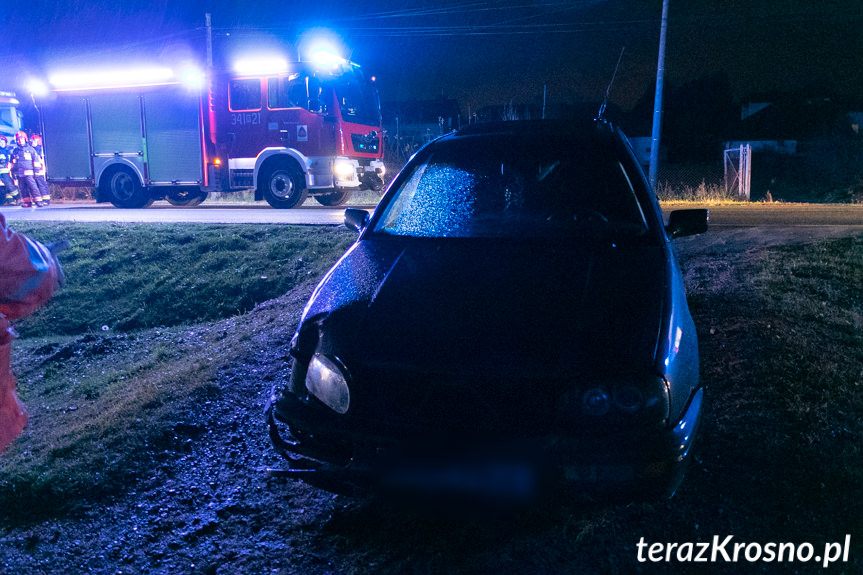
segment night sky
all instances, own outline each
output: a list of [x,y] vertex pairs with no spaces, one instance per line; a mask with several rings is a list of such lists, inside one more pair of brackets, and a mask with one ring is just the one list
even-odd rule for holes
[[[226,59],[255,45],[287,48],[291,57],[308,30],[329,29],[348,56],[377,78],[382,101],[426,99],[442,96],[458,99],[464,114],[485,105],[539,102],[545,85],[549,103],[572,103],[601,100],[621,50],[626,47],[610,100],[626,110],[643,96],[654,92],[662,0],[494,0],[473,2],[396,0],[290,2],[218,0],[181,2],[142,0],[36,2],[8,2],[2,15],[6,69],[2,88],[20,89],[28,76],[73,67],[94,67],[141,62],[169,63],[188,56],[203,57],[205,43],[204,12],[212,13],[215,51]],[[669,83],[680,85],[706,74],[726,71],[737,99],[761,92],[813,90],[829,96],[859,99],[863,83],[863,3],[859,0],[791,1],[671,0],[665,74]]]

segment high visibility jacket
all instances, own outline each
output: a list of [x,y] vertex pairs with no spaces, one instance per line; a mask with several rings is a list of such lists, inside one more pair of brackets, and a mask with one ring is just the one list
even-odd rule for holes
[[39,164],[37,167],[34,163],[34,168],[37,176],[46,176],[46,168],[44,155],[43,146],[32,146],[36,152]]
[[27,421],[27,410],[17,397],[15,380],[10,368],[11,343],[15,336],[9,321],[26,316],[34,311],[49,299],[58,285],[58,276],[61,272],[55,259],[45,246],[7,228],[4,217],[0,213],[0,452],[20,433]]
[[0,148],[0,174],[7,173],[7,175],[10,171],[9,163],[10,161],[10,153],[8,149],[4,148]]
[[12,173],[15,177],[28,176],[34,176],[41,167],[41,159],[36,151],[30,145],[16,147],[11,154],[11,165]]

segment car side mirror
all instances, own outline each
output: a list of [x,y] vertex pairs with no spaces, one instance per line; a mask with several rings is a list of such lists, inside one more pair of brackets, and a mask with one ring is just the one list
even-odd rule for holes
[[671,239],[707,232],[709,219],[709,210],[705,209],[686,209],[672,211],[669,215],[668,225],[666,227],[666,231]]
[[355,208],[346,208],[344,218],[344,223],[346,227],[357,232],[362,232],[368,224],[370,219],[370,215],[366,210]]

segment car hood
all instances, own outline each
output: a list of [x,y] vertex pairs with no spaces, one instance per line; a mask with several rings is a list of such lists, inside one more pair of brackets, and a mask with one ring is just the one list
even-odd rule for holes
[[607,242],[557,245],[475,240],[363,240],[356,243],[318,286],[303,315],[304,329],[316,324],[318,350],[338,356],[350,366],[364,365],[389,366],[436,372],[446,371],[468,376],[472,373],[556,377],[650,369],[653,364],[669,280],[662,246],[617,245]]

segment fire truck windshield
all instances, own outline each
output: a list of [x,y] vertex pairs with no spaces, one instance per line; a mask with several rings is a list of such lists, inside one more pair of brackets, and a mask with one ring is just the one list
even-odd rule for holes
[[[324,97],[323,90],[335,92],[343,121],[380,128],[381,118],[378,94],[373,84],[365,80],[360,70],[350,70],[341,75],[320,77],[313,72],[304,72],[269,79],[267,83],[267,99],[269,109],[282,109],[294,107],[300,107],[316,113],[327,113],[327,104],[329,96]],[[235,96],[234,91],[240,89],[234,86],[242,80],[233,80],[231,86],[232,109],[236,109],[235,102],[241,100],[240,96]]]
[[0,103],[0,132],[10,134],[12,134],[19,130],[21,126],[18,110],[14,105]]
[[352,70],[334,80],[334,87],[341,111],[342,119],[347,122],[380,127],[381,119],[378,95],[376,90],[371,82],[366,81],[359,70]]

